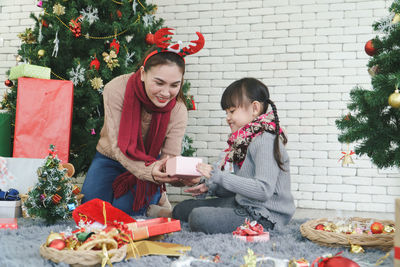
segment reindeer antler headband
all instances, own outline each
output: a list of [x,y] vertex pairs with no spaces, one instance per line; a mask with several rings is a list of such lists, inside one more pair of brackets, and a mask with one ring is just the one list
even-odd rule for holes
[[148,59],[152,56],[158,53],[163,52],[171,52],[175,53],[179,55],[184,59],[185,56],[197,53],[204,47],[205,40],[203,36],[200,32],[196,32],[197,36],[198,36],[198,40],[194,40],[190,41],[196,45],[190,45],[186,47],[181,48],[181,42],[176,43],[171,45],[168,41],[173,37],[163,37],[169,35],[174,35],[170,30],[175,30],[171,28],[160,28],[157,32],[153,34],[149,33],[146,37],[146,42],[150,44],[155,44],[159,49],[152,52],[145,58],[143,66],[145,65]]

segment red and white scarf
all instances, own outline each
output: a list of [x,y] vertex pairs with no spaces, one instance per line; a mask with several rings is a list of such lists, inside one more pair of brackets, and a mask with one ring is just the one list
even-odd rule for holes
[[[274,121],[274,116],[272,110],[271,112],[262,114],[249,123],[239,129],[231,134],[230,135],[227,142],[229,146],[224,152],[226,152],[224,163],[220,169],[224,169],[224,167],[227,162],[231,162],[236,164],[241,167],[245,159],[247,152],[248,147],[252,140],[254,138],[260,135],[265,132],[269,132],[276,135],[275,131],[276,125]],[[280,134],[282,133],[282,129],[280,129]]]

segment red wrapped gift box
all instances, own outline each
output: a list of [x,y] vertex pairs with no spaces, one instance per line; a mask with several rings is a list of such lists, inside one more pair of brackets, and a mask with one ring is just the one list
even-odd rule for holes
[[46,79],[28,78],[23,77],[18,79],[17,103],[16,107],[15,130],[14,140],[13,157],[20,158],[45,158],[48,154],[48,149],[50,144],[55,145],[59,159],[68,163],[71,129],[73,101],[73,83],[70,81],[50,80]]
[[151,219],[127,224],[128,228],[132,231],[133,237],[132,237],[134,241],[145,239],[150,237],[173,232],[180,231],[181,229],[180,221],[175,219],[167,218],[154,218],[156,219]]
[[257,235],[251,235],[245,236],[235,235],[233,236],[247,242],[268,242],[270,238],[269,232],[264,232],[263,234]]
[[18,229],[17,219],[15,218],[0,218],[0,229]]

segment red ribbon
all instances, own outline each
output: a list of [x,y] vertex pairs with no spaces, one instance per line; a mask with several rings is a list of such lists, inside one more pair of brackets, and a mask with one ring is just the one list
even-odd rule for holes
[[400,247],[394,247],[394,258],[400,260]]
[[345,155],[341,157],[338,161],[342,160],[347,154],[350,155],[356,154],[355,153],[355,152],[351,150],[350,153],[342,152],[341,153]]
[[238,227],[237,228],[233,233],[233,235],[246,236],[254,236],[263,234],[264,232],[263,226],[255,221],[251,222],[247,219],[246,219],[244,224]]

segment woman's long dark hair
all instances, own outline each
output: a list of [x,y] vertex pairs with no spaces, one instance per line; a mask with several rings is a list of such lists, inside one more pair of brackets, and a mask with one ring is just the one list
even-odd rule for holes
[[[144,69],[146,72],[153,67],[159,65],[163,65],[176,64],[183,74],[185,73],[185,62],[182,57],[177,54],[173,52],[159,52],[161,53],[157,53],[149,58],[144,66]],[[147,51],[142,59],[139,63],[137,67],[138,70],[141,66],[143,66],[145,58],[152,52],[158,49],[155,45]],[[177,96],[177,100],[179,100],[186,104],[186,101],[183,92],[182,88],[184,79],[182,77],[181,87]]]
[[274,157],[280,169],[284,171],[279,145],[279,136],[281,135],[283,138],[283,144],[287,144],[287,138],[284,133],[280,133],[280,129],[279,118],[277,112],[276,106],[270,98],[269,90],[262,82],[254,78],[243,78],[230,84],[223,93],[221,100],[221,108],[224,110],[234,107],[243,106],[247,104],[246,102],[248,99],[250,104],[254,101],[262,102],[263,108],[262,114],[267,112],[269,105],[271,105],[273,112],[275,125],[276,123],[275,132],[276,136],[274,142],[274,147],[273,149]]

